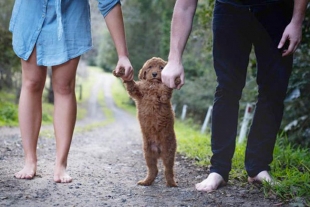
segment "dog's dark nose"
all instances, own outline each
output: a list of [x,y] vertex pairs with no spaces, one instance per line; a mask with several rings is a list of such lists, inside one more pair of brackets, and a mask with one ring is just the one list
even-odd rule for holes
[[157,76],[157,72],[153,72],[152,75],[154,78]]

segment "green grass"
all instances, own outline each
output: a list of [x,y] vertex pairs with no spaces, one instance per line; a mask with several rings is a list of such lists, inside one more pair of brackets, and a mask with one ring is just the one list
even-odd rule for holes
[[[283,137],[279,137],[274,152],[274,160],[271,166],[272,170],[271,174],[278,181],[278,184],[272,186],[267,183],[263,183],[263,190],[266,197],[274,195],[286,202],[295,202],[302,203],[309,206],[310,202],[310,156],[309,149],[293,148],[288,142],[282,143]],[[210,143],[210,135],[200,133],[197,129],[179,121],[176,121],[175,128],[178,144],[178,152],[190,158],[194,158],[198,165],[206,166],[210,165],[210,158],[212,154]],[[247,182],[247,176],[244,167],[244,162],[245,144],[237,144],[234,156],[232,162],[232,169],[230,173],[230,179],[232,180],[236,179],[240,182]]]
[[42,125],[50,125],[53,121],[53,117],[54,105],[49,103],[43,102],[42,107]]
[[[310,154],[309,149],[304,149],[292,147],[283,137],[279,136],[274,152],[274,160],[271,165],[272,170],[271,173],[274,178],[278,181],[280,181],[278,185],[272,186],[265,182],[262,187],[266,197],[272,196],[270,197],[276,196],[284,202],[296,203],[296,205],[303,206],[310,206]],[[176,133],[178,146],[177,151],[181,154],[196,161],[197,165],[202,166],[209,166],[212,153],[211,151],[210,134],[201,134],[198,126],[193,124],[193,122],[176,120],[175,123],[175,131]],[[232,162],[232,169],[230,173],[230,179],[243,183],[247,183],[247,175],[244,168],[245,144],[237,144]],[[113,94],[118,106],[126,110],[135,111],[135,106],[128,104],[128,95],[124,92],[124,88],[120,87],[121,83],[119,80],[115,85]]]
[[122,83],[121,79],[116,79],[116,77],[114,83],[113,81],[112,90],[112,95],[116,105],[120,108],[125,110],[134,115],[136,114],[136,109],[134,103],[129,96],[123,84]]
[[176,120],[175,125],[175,129],[177,140],[178,145],[177,147],[177,151],[181,154],[185,155],[185,156],[190,158],[195,159],[198,165],[207,165],[209,164],[209,160],[212,154],[210,150],[209,150],[211,145],[210,138],[210,136],[205,134],[203,135],[196,129],[185,123],[180,121]]
[[[310,154],[309,149],[304,149],[292,147],[288,142],[283,142],[284,138],[279,136],[274,152],[274,160],[271,165],[272,169],[272,176],[280,183],[271,187],[267,182],[262,186],[266,196],[275,195],[283,200],[283,201],[294,200],[301,198],[305,205],[309,205],[310,199]],[[212,154],[210,144],[210,135],[203,134],[182,122],[177,121],[175,125],[176,135],[177,133],[178,151],[188,157],[193,158],[197,161],[197,164],[206,166],[211,165],[209,161]],[[247,175],[244,169],[244,160],[245,144],[236,145],[236,148],[232,163],[232,170],[230,173],[230,179],[237,179],[243,182],[246,182]]]
[[[16,98],[14,93],[4,92],[2,91],[0,94],[0,126],[18,126],[18,104],[14,103],[16,102]],[[43,103],[42,125],[43,124],[44,125],[52,123],[53,104]]]
[[273,176],[279,181],[279,185],[273,187],[269,186],[266,186],[266,191],[270,190],[279,197],[283,199],[298,198],[304,198],[309,207],[310,201],[310,149],[303,149],[299,147],[294,147],[289,143],[283,137],[278,139],[279,140],[275,148],[274,155],[274,160],[272,164]]
[[15,95],[13,94],[6,93],[2,91],[0,94],[0,126],[17,126],[18,124],[18,109],[16,105],[15,103],[14,105],[15,99]]

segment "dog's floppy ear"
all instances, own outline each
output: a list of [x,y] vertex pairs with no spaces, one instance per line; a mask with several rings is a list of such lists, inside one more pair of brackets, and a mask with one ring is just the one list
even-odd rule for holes
[[138,78],[141,80],[145,80],[146,78],[146,72],[144,68],[141,68],[139,72]]

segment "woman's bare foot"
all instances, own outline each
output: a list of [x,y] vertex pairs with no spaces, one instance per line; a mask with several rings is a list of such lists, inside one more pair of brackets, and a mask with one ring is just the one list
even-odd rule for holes
[[208,178],[197,184],[195,186],[198,191],[203,191],[208,192],[208,193],[218,189],[220,187],[226,185],[226,183],[223,178],[222,176],[217,173],[210,173],[208,177]]
[[25,164],[24,168],[20,171],[14,174],[14,177],[18,179],[33,179],[35,177],[36,173],[36,163],[25,163]]
[[54,181],[57,183],[68,183],[72,182],[72,177],[66,172],[66,168],[62,166],[60,167],[55,167],[54,177]]
[[267,182],[271,184],[274,184],[275,183],[273,179],[271,177],[267,171],[262,171],[259,173],[254,177],[248,177],[248,182],[251,183],[260,183]]

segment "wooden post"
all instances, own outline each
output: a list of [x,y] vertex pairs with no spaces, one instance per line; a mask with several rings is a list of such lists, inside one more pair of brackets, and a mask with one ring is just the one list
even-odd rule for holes
[[238,142],[239,144],[243,142],[245,138],[247,133],[248,127],[250,121],[253,117],[254,107],[255,105],[252,103],[247,103],[245,111],[244,116],[242,123],[242,125],[240,130]]
[[176,104],[173,104],[172,107],[174,113],[176,109]]
[[182,111],[181,120],[184,120],[186,116],[187,109],[187,105],[185,105],[187,104],[183,105]]
[[201,132],[202,134],[206,132],[207,126],[210,120],[212,112],[213,106],[209,106],[205,119],[201,129]]

